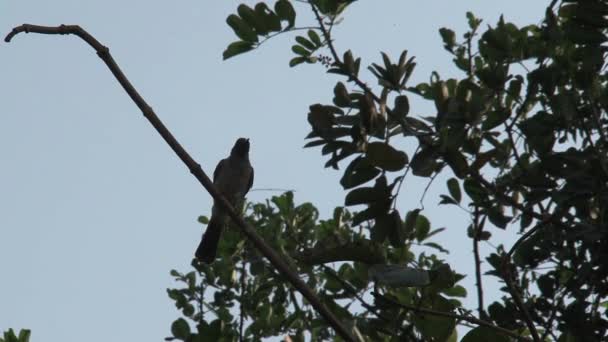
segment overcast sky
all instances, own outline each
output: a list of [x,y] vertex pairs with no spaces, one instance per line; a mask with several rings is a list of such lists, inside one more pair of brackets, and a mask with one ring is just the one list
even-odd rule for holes
[[[203,229],[195,218],[210,211],[211,199],[137,109],[93,50],[76,36],[20,35],[9,44],[0,42],[0,330],[32,328],[32,341],[159,341],[170,334],[170,323],[179,316],[165,290],[174,285],[169,269],[187,270]],[[226,156],[237,137],[250,137],[252,145],[251,160],[257,172],[254,187],[294,189],[296,202],[313,201],[325,217],[343,201],[345,193],[338,182],[342,172],[324,168],[319,149],[301,149],[309,129],[306,116],[310,103],[331,103],[333,86],[341,77],[325,74],[322,65],[288,68],[293,37],[286,35],[265,43],[260,50],[222,62],[222,50],[236,38],[224,19],[238,7],[237,0],[159,1],[6,0],[0,2],[0,35],[23,23],[46,25],[79,24],[108,46],[123,71],[187,150],[210,174],[218,160]],[[466,27],[465,12],[470,10],[493,26],[500,14],[519,24],[539,23],[548,1],[449,1],[363,0],[349,7],[345,21],[333,31],[339,51],[349,48],[367,64],[381,61],[379,50],[397,58],[404,48],[417,57],[418,66],[410,84],[426,81],[435,69],[445,78],[460,76],[443,47],[437,30],[445,25],[463,34]],[[439,180],[426,197],[424,210],[435,228],[444,226],[448,229],[436,239],[451,251],[447,261],[459,272],[471,274],[463,283],[470,291],[469,307],[474,308],[472,243],[466,236],[467,216],[449,206],[437,207],[439,193],[445,193],[445,179]],[[423,178],[412,178],[402,191],[398,206],[402,213],[418,207],[419,192],[427,184]],[[432,115],[433,106],[411,96],[412,114]],[[248,198],[258,202],[278,193],[252,190]],[[300,8],[298,23],[310,24],[310,13]],[[496,283],[488,283],[487,296],[497,296]],[[367,72],[363,74],[369,84],[375,84]],[[498,234],[506,244],[510,234]]]

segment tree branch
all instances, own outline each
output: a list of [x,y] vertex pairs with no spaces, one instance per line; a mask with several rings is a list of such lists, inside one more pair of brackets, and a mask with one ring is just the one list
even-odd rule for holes
[[478,300],[478,310],[479,318],[482,319],[486,317],[484,308],[485,308],[483,296],[483,291],[481,271],[481,261],[479,251],[479,244],[481,233],[483,228],[480,224],[479,219],[479,207],[475,205],[474,216],[474,220],[473,227],[474,231],[473,242],[473,246],[475,265],[476,284]]
[[404,309],[430,315],[451,318],[466,321],[476,325],[485,327],[489,328],[506,335],[517,339],[523,341],[530,341],[530,339],[513,332],[504,328],[495,325],[489,322],[470,316],[461,315],[452,313],[421,308],[416,306],[412,306],[400,303],[389,298],[381,294],[376,292],[372,292],[373,296],[393,305],[400,307]]
[[107,66],[120,84],[148,120],[195,177],[203,186],[220,206],[224,209],[246,237],[251,240],[253,244],[272,264],[310,303],[315,309],[335,330],[338,335],[348,341],[356,341],[352,334],[322,302],[313,291],[288,265],[279,254],[272,249],[257,233],[253,227],[244,221],[227,200],[218,191],[197,162],[188,154],[158,117],[153,110],[138,92],[124,74],[111,55],[108,48],[78,25],[61,25],[57,27],[53,27],[24,24],[15,28],[6,36],[5,41],[10,42],[13,37],[21,32],[45,34],[73,34],[82,39],[92,47]]

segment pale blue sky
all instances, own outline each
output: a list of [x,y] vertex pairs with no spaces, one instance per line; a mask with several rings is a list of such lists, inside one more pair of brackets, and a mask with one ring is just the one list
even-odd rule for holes
[[[187,270],[202,230],[195,218],[209,212],[211,199],[143,117],[92,49],[74,36],[19,35],[9,44],[0,44],[0,330],[32,328],[32,341],[159,341],[169,334],[169,326],[178,314],[164,289],[174,285],[169,269]],[[337,182],[342,173],[324,168],[319,149],[302,149],[309,126],[305,118],[310,103],[331,103],[333,84],[342,78],[325,74],[322,65],[288,68],[292,38],[285,36],[270,41],[259,50],[224,62],[221,58],[222,51],[235,37],[224,19],[237,8],[238,1],[159,1],[5,0],[0,2],[0,33],[3,37],[13,27],[23,23],[46,25],[80,24],[107,46],[128,77],[186,149],[195,157],[207,172],[212,172],[216,162],[227,154],[237,136],[252,138],[251,160],[256,170],[255,188],[294,188],[297,202],[310,201],[319,206],[324,217],[343,202],[344,192]],[[465,11],[471,10],[487,24],[494,24],[501,13],[518,24],[539,23],[548,1],[447,1],[363,0],[349,8],[345,22],[334,30],[337,49],[351,48],[366,64],[379,61],[380,49],[396,57],[406,47],[419,61],[411,84],[426,81],[434,69],[445,78],[458,75],[442,45],[437,30],[444,25],[463,33],[466,27]],[[436,207],[439,193],[446,192],[442,179],[426,197],[426,212],[434,227],[447,226],[447,231],[437,238],[452,252],[447,259],[459,272],[473,274],[471,243],[466,236],[467,217],[453,207]],[[420,177],[406,184],[398,205],[402,212],[417,207],[420,191],[427,183]],[[430,115],[434,107],[412,97],[412,114]],[[248,199],[258,202],[276,193],[253,191]],[[474,280],[470,276],[464,282],[472,297]],[[495,283],[488,283],[487,295],[497,295]],[[301,11],[303,24],[311,22],[309,12]]]

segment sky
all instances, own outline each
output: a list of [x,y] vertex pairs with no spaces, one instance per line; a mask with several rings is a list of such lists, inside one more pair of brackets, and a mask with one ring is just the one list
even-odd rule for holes
[[[92,49],[77,37],[20,34],[9,44],[0,42],[0,330],[31,328],[33,341],[115,341],[158,341],[170,334],[170,323],[179,316],[165,289],[176,285],[169,273],[170,269],[187,270],[203,229],[195,218],[210,212],[211,198],[148,123]],[[309,126],[305,118],[312,103],[330,103],[338,76],[325,73],[321,65],[288,66],[293,36],[278,36],[255,51],[223,62],[222,50],[236,38],[224,19],[241,3],[236,1],[78,0],[30,1],[0,0],[0,35],[4,36],[15,26],[25,23],[44,25],[79,24],[109,48],[119,66],[175,136],[210,175],[218,160],[226,156],[238,136],[251,138],[251,157],[257,179],[247,199],[259,202],[279,193],[256,189],[276,188],[294,190],[296,203],[310,201],[319,207],[322,217],[328,217],[335,206],[343,205],[345,192],[338,183],[342,171],[322,168],[325,161],[318,149],[302,149]],[[338,51],[350,49],[363,60],[362,67],[381,60],[379,50],[397,58],[404,48],[419,62],[410,84],[424,83],[435,69],[443,78],[461,77],[443,48],[437,29],[448,26],[460,35],[466,31],[466,10],[485,20],[483,25],[494,25],[501,14],[520,25],[540,22],[548,1],[445,1],[386,0],[381,2],[362,0],[348,8],[345,20],[333,30]],[[437,207],[439,193],[445,193],[445,179],[438,179],[425,198],[425,212],[434,227],[448,228],[435,239],[452,252],[445,259],[460,273],[472,274],[462,282],[469,291],[468,307],[475,308],[472,243],[466,236],[467,215],[451,206]],[[397,206],[403,212],[419,207],[420,192],[426,185],[424,178],[412,178],[405,184]],[[411,115],[433,115],[434,106],[411,96]],[[492,230],[503,244],[515,240],[515,229],[505,232]],[[311,13],[298,6],[298,25],[311,24]],[[499,296],[496,282],[486,282],[486,296]],[[361,77],[375,85],[368,72]],[[493,248],[484,244],[481,249],[486,254]]]

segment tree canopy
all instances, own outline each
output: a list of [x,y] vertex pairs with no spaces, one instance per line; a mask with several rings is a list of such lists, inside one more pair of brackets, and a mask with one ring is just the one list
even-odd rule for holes
[[[513,340],[598,341],[605,337],[608,329],[606,296],[608,289],[607,246],[608,184],[608,90],[605,63],[608,4],[603,1],[550,1],[540,24],[519,27],[503,18],[486,26],[472,13],[466,13],[469,30],[459,34],[446,27],[439,30],[446,52],[452,56],[454,67],[461,71],[461,78],[444,79],[434,72],[427,83],[409,84],[417,62],[406,49],[397,57],[380,52],[380,62],[364,62],[350,50],[337,51],[331,30],[347,17],[352,0],[277,1],[273,3],[241,4],[226,20],[238,38],[223,51],[225,60],[257,48],[266,40],[280,34],[294,34],[292,68],[302,63],[319,64],[338,77],[331,103],[311,103],[306,117],[311,129],[305,148],[319,148],[327,160],[324,166],[341,171],[340,185],[346,190],[344,205],[337,206],[331,218],[320,219],[313,203],[295,204],[292,192],[244,208],[245,217],[297,271],[359,339],[373,341],[506,341]],[[172,324],[173,339],[196,341],[211,337],[215,340],[256,340],[281,335],[292,341],[333,339],[335,332],[234,229],[222,243],[221,259],[211,266],[193,263],[194,272],[171,274],[185,286],[167,291],[184,316]],[[467,235],[474,244],[477,289],[466,289],[457,283],[463,278],[441,255],[454,246],[433,243],[432,236],[440,232],[420,208],[400,208],[395,204],[403,185],[415,176],[434,180],[439,174],[448,179],[439,204],[459,206],[470,219]],[[503,297],[484,302],[482,281],[487,277],[497,277],[501,282]],[[411,96],[434,102],[436,114],[423,117],[409,106]],[[521,235],[512,246],[491,239],[494,229],[508,229]],[[493,242],[496,250],[486,257],[479,254],[478,244],[483,241]],[[478,308],[465,308],[458,299],[476,293]],[[312,16],[317,26],[303,29],[296,25],[301,16]],[[437,254],[413,253],[411,246],[417,244],[435,250]],[[458,323],[472,328],[461,340],[456,336]],[[363,63],[375,79],[363,79],[359,72]],[[482,274],[481,267],[484,257],[490,269]]]

